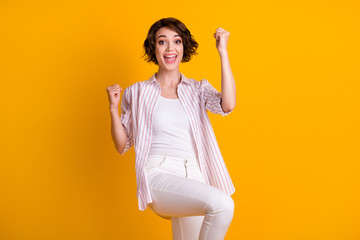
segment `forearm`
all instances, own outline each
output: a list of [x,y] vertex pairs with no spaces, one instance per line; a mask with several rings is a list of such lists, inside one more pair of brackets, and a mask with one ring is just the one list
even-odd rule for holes
[[127,136],[123,126],[120,119],[118,109],[110,109],[111,117],[111,133],[113,141],[118,152],[120,153],[124,150],[127,139]]
[[226,112],[230,111],[234,109],[236,104],[236,86],[234,78],[232,73],[229,59],[227,50],[220,53],[221,65],[221,92],[222,100],[221,104],[224,111]]

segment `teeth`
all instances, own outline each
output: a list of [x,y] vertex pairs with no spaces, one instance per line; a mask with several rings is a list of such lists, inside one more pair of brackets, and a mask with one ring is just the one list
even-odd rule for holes
[[164,56],[164,58],[175,58],[176,56],[177,55],[172,55],[170,56],[169,54],[168,56]]

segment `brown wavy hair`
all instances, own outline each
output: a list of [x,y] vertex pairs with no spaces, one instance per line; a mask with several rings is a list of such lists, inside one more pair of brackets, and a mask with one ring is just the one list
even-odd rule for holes
[[142,57],[146,56],[145,60],[148,62],[152,62],[158,65],[158,62],[156,58],[155,49],[156,44],[155,39],[155,35],[158,30],[163,27],[167,27],[176,32],[180,35],[184,48],[183,57],[181,62],[189,62],[192,56],[198,54],[196,51],[199,44],[195,41],[194,37],[187,28],[184,23],[175,18],[169,17],[167,18],[163,18],[155,22],[150,28],[148,32],[147,37],[144,42],[143,45],[145,53]]

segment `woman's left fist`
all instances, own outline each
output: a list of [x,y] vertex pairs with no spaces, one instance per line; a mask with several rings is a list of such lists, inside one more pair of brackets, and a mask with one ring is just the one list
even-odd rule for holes
[[215,33],[213,35],[216,40],[216,46],[220,54],[227,51],[227,45],[230,34],[229,32],[224,29],[219,27],[220,28],[217,28]]

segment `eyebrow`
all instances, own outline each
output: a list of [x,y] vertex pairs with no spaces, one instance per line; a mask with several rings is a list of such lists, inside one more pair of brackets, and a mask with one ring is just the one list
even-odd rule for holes
[[[165,37],[166,37],[166,35],[161,35],[156,38]],[[180,35],[174,35],[174,37],[179,36],[180,38]]]

